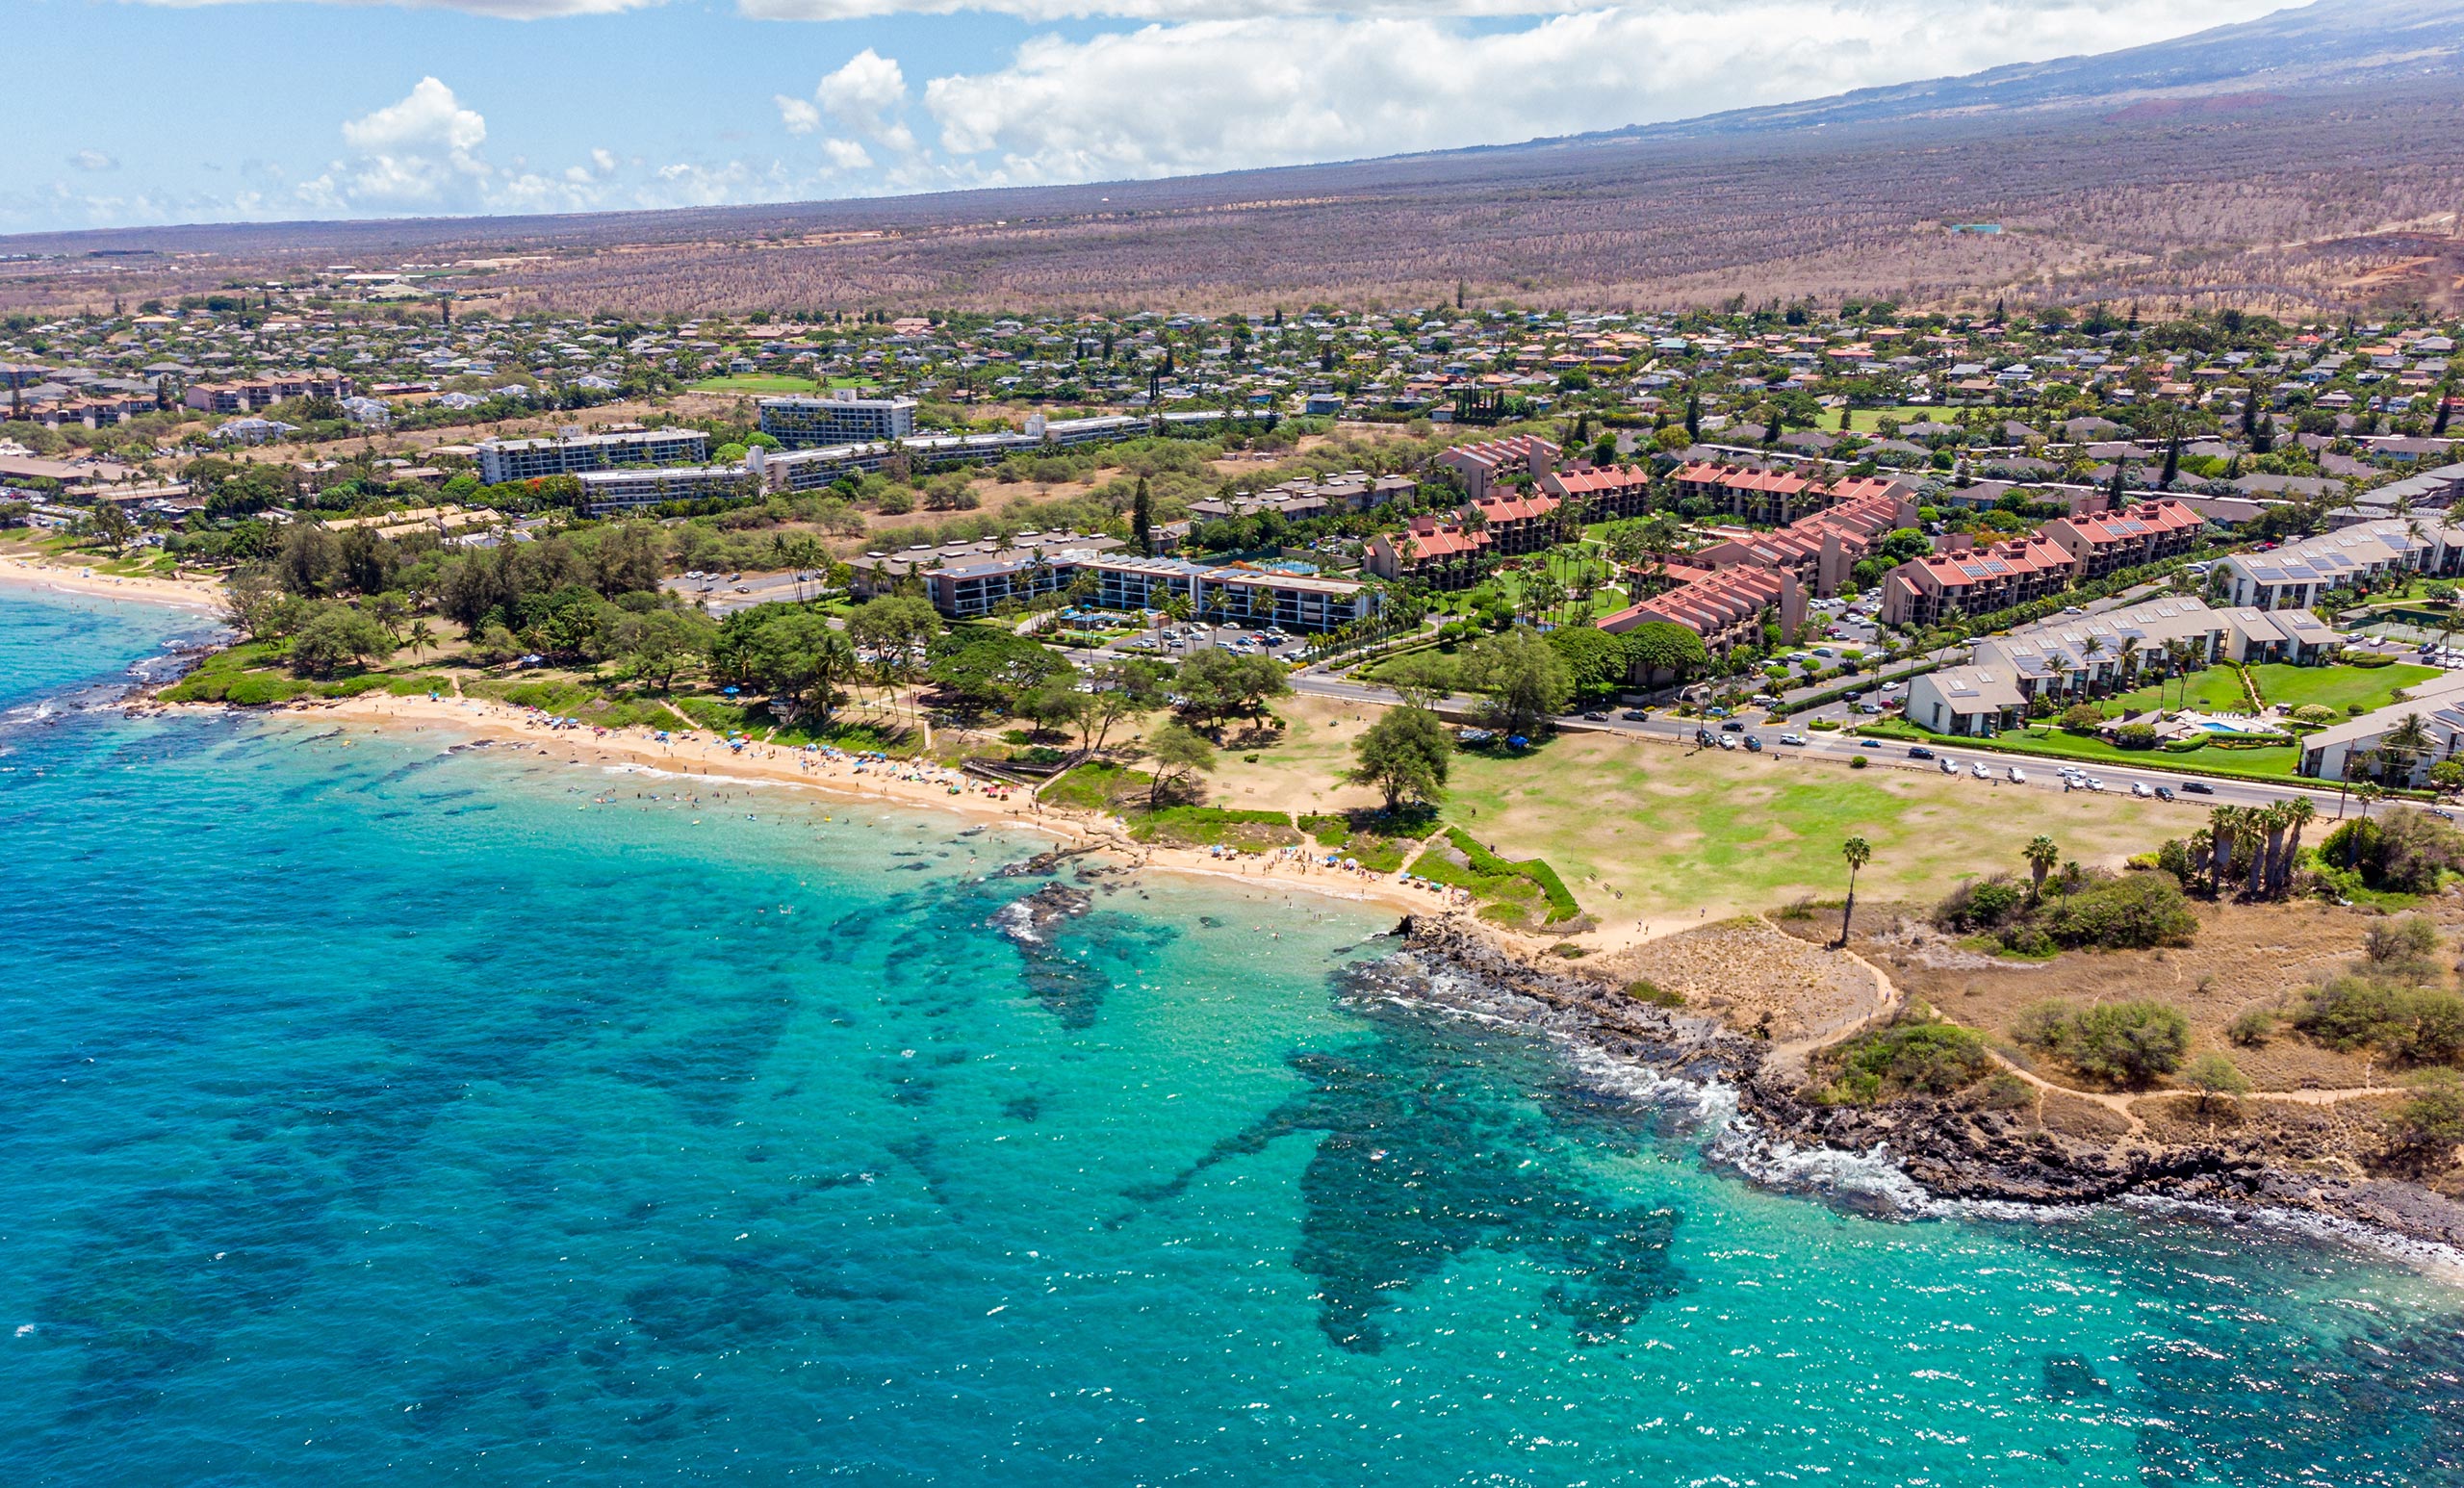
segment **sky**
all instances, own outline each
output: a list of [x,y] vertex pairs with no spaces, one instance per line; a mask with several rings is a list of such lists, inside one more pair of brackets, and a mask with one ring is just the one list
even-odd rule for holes
[[1157,177],[1492,143],[1611,128],[2143,43],[2267,13],[2277,0],[1665,0],[1582,5],[1560,0],[8,0],[13,142],[0,171],[0,233],[186,222],[588,211],[849,197],[957,189]]

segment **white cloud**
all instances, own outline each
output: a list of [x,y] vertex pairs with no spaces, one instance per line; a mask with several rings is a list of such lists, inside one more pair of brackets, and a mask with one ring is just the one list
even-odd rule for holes
[[402,100],[343,124],[343,138],[360,156],[345,171],[337,190],[353,201],[383,205],[449,206],[466,204],[496,172],[476,152],[488,134],[483,115],[461,105],[448,85],[431,76],[423,78]]
[[117,169],[120,164],[117,159],[100,150],[87,148],[74,151],[68,159],[68,163],[77,169],[89,172],[100,172]]
[[783,124],[791,134],[802,135],[812,133],[821,127],[823,116],[819,108],[812,102],[782,94],[774,96],[774,102],[779,111]]
[[892,117],[909,100],[903,70],[895,60],[883,58],[869,46],[821,81],[814,94],[821,107],[854,134],[882,143],[903,154],[914,152],[914,141],[906,125]]
[[911,163],[921,154],[916,140],[901,115],[909,101],[909,91],[901,64],[867,47],[819,81],[810,100],[781,94],[772,96],[783,125],[791,135],[808,135],[821,130],[827,117],[857,139],[834,138],[821,141],[826,172],[835,174],[871,168],[876,161],[866,142],[881,146],[895,157]]
[[[354,153],[293,188],[295,202],[317,211],[355,216],[394,213],[566,212],[634,203],[626,197],[620,159],[607,148],[590,149],[585,160],[556,171],[531,170],[518,154],[507,167],[492,163],[480,153],[489,136],[485,116],[459,100],[449,87],[433,76],[422,78],[401,100],[342,124],[341,135]],[[244,215],[264,215],[253,205]]]
[[1680,3],[1591,9],[1507,29],[1467,28],[1450,20],[1394,17],[1212,20],[1025,43],[1005,68],[932,79],[922,91],[949,163],[988,185],[1153,176],[1496,143],[1673,118],[2130,44],[2266,12],[2271,0],[2207,0],[2202,16],[2168,0],[2031,4],[2024,0],[1757,0],[1731,6]]

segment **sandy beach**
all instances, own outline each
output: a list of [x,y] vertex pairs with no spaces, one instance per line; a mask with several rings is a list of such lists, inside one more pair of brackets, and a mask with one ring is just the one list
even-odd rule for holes
[[207,614],[218,614],[221,584],[214,579],[177,580],[149,577],[122,577],[96,573],[90,570],[14,556],[0,557],[0,585],[41,591],[128,600],[174,606]]
[[734,750],[706,731],[676,732],[664,743],[649,729],[559,728],[539,711],[477,698],[367,696],[290,705],[281,713],[364,724],[374,731],[436,731],[461,738],[515,741],[548,758],[603,769],[629,767],[677,776],[786,786],[837,797],[943,811],[1046,834],[1063,849],[1099,853],[1121,864],[1232,882],[1263,889],[1316,894],[1422,915],[1459,913],[1435,891],[1411,887],[1384,876],[1323,866],[1309,856],[1211,855],[1203,850],[1155,846],[1133,841],[1117,820],[1045,808],[1026,790],[973,779],[953,770],[898,760],[882,762],[755,743]]

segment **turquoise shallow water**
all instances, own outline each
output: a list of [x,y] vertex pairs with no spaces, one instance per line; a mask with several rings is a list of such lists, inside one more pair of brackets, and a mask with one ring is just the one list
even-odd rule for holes
[[1747,1183],[1707,1158],[1693,1095],[1584,1065],[1535,1034],[1377,996],[1375,921],[1339,905],[1245,900],[1234,886],[1148,882],[1029,940],[995,918],[1032,884],[983,876],[1035,844],[929,817],[586,771],[449,740],[80,708],[186,620],[0,595],[0,892],[11,968],[0,1004],[0,1481],[12,1483],[771,1482],[808,1477],[870,1484],[2426,1483],[2463,1481],[2464,1308],[2450,1287],[2336,1242],[2137,1209],[2042,1222],[1876,1219]]

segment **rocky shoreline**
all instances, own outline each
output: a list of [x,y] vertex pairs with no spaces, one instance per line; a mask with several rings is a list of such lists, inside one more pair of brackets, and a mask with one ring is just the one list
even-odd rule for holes
[[[2289,1211],[2316,1217],[2326,1228],[2464,1251],[2464,1205],[2418,1185],[2394,1179],[2350,1177],[2289,1167],[2255,1139],[2169,1143],[2142,1138],[2101,1142],[2066,1135],[1961,1097],[1906,1098],[1876,1106],[1825,1105],[1804,1098],[1801,1077],[1769,1060],[1768,1045],[1702,1017],[1642,1004],[1599,979],[1529,964],[1478,933],[1449,923],[1413,917],[1397,927],[1412,959],[1467,979],[1506,1008],[1604,1055],[1685,1079],[1719,1079],[1735,1090],[1738,1111],[1762,1143],[1854,1153],[1881,1152],[1932,1198],[2051,1208],[2143,1198],[2219,1208],[2245,1221]],[[1419,994],[1450,1000],[1425,978],[1417,978]]]

